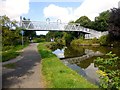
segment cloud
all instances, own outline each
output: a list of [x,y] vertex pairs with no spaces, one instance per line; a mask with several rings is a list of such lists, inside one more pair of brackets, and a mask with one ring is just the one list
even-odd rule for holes
[[82,2],[84,0],[30,0],[30,2]]
[[79,16],[83,16],[84,15],[88,16],[91,20],[94,20],[95,16],[96,16],[100,15],[98,14],[104,11],[108,10],[114,7],[116,7],[117,9],[118,5],[118,1],[120,0],[85,0],[80,7],[79,7],[74,11],[74,15],[78,17]]
[[71,7],[67,7],[66,9],[66,7],[62,7],[52,4],[51,4],[47,7],[45,7],[43,11],[45,12],[43,12],[46,19],[47,18],[52,18],[52,21],[56,21],[54,20],[58,21],[56,20],[59,19],[62,21],[66,22],[73,18],[73,14],[72,16],[73,12],[73,9]]
[[10,18],[12,19],[16,19],[19,20],[19,17],[23,14],[27,14],[29,10],[29,0],[1,0],[0,3],[0,16],[5,15],[6,15]]
[[85,15],[87,16],[92,20],[94,20],[95,17],[99,15],[99,13],[103,12],[104,11],[108,10],[114,7],[116,7],[117,9],[119,0],[84,0],[84,1],[80,6],[75,9],[74,9],[71,7],[62,7],[52,4],[48,5],[50,6],[45,7],[43,11],[44,15],[46,18],[50,18],[54,20],[60,19],[64,22],[68,22],[72,20],[75,20],[80,17]]

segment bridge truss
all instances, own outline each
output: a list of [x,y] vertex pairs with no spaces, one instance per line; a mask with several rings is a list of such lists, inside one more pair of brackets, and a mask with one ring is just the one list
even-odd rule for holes
[[91,39],[96,37],[97,38],[98,38],[104,35],[108,34],[108,32],[102,32],[87,28],[80,26],[80,24],[78,23],[68,23],[54,22],[46,22],[34,21],[22,20],[20,24],[21,24],[22,29],[27,30],[42,31],[79,31],[85,33],[85,38],[87,39]]

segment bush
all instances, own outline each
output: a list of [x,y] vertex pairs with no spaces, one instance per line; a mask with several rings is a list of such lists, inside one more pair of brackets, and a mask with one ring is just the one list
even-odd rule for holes
[[[14,58],[20,54],[21,53],[16,52],[12,50],[8,52],[3,52],[2,55],[2,62],[4,62]],[[0,62],[1,62],[1,61],[0,60]]]
[[41,42],[45,42],[45,39],[43,38],[36,38],[32,41],[37,43]]
[[92,41],[94,43],[99,43],[99,40],[97,38],[93,38]]
[[100,76],[100,81],[101,83],[100,84],[101,88],[109,88],[111,90],[116,90],[116,89],[120,90],[120,72],[119,68],[120,58],[118,57],[114,54],[111,53],[113,52],[110,52],[106,54],[106,58],[102,58],[98,57],[95,61],[94,59],[95,65],[97,65],[99,69],[99,71],[98,72]]
[[103,35],[105,36],[101,36],[99,40],[100,44],[104,46],[108,45],[108,35]]
[[2,49],[2,51],[6,51],[11,49],[15,46],[3,46]]

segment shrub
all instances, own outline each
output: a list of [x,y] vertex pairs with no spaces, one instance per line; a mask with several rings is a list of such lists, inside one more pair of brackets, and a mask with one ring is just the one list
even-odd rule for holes
[[100,44],[104,46],[107,45],[108,45],[108,35],[103,35],[105,36],[101,36],[99,40]]
[[45,42],[45,39],[43,38],[36,38],[32,41],[37,43],[41,42]]
[[99,40],[97,38],[93,38],[92,41],[94,43],[99,43]]
[[120,72],[119,68],[120,58],[118,57],[114,54],[111,53],[113,52],[110,52],[106,54],[106,58],[102,58],[98,57],[95,61],[94,59],[95,65],[97,65],[99,69],[98,73],[99,72],[100,77],[100,81],[101,83],[100,84],[101,88],[109,88],[110,90],[114,89],[113,90],[119,89],[120,90]]

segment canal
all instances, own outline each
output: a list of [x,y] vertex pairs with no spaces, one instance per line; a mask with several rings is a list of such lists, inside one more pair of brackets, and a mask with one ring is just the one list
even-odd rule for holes
[[95,46],[76,46],[78,47],[72,46],[57,46],[52,50],[55,55],[59,58],[60,58],[60,59],[65,65],[69,67],[75,71],[79,74],[86,78],[86,79],[94,84],[99,85],[99,75],[95,72],[98,70],[98,66],[97,68],[94,62],[95,59],[100,56],[102,57],[107,53],[111,51],[115,54],[120,57],[120,48],[118,47],[115,48],[111,47]]

